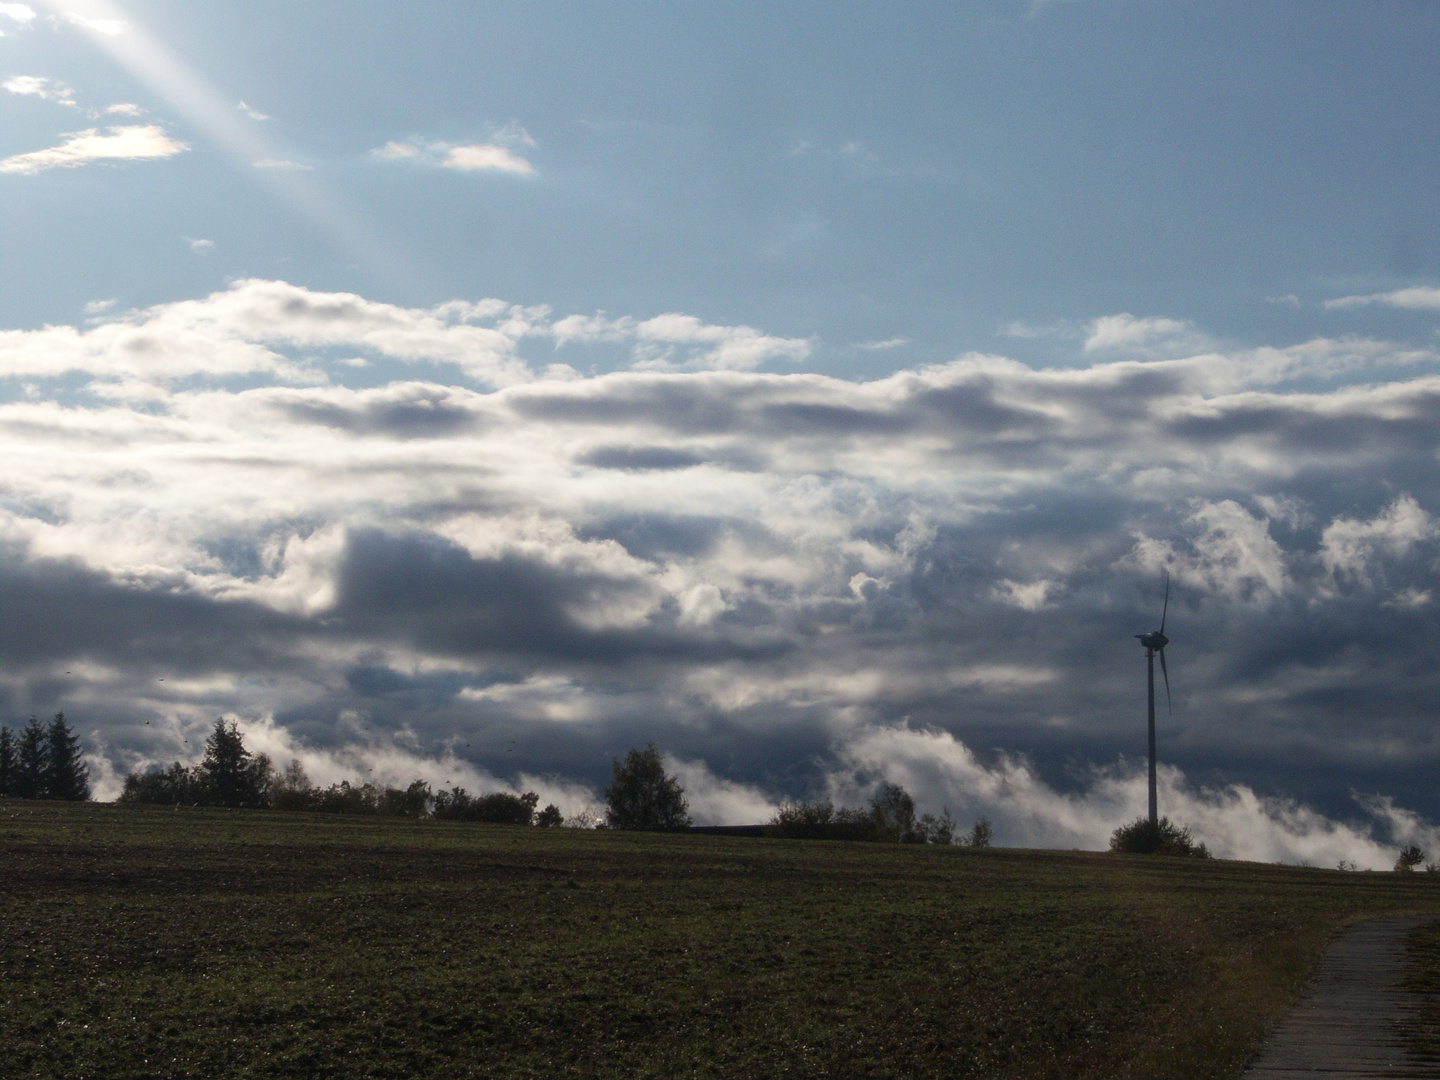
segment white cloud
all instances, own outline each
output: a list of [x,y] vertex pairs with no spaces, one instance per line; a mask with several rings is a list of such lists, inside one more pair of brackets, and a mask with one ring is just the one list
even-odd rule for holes
[[100,315],[112,308],[116,302],[115,298],[114,299],[96,300],[88,302],[85,306],[85,314],[93,316]]
[[[646,370],[672,370],[678,367],[749,370],[766,361],[780,359],[797,362],[809,357],[811,346],[809,340],[780,338],[764,334],[747,326],[718,326],[705,324],[693,316],[675,313],[668,313],[634,324],[634,334],[639,346],[637,369]],[[699,353],[677,361],[676,347],[699,346]]]
[[1134,553],[1138,564],[1153,575],[1169,569],[1178,582],[1238,601],[1270,599],[1281,595],[1289,584],[1284,551],[1269,533],[1269,520],[1251,515],[1236,501],[1227,499],[1216,502],[1199,502],[1186,521],[1196,532],[1179,552],[1168,542],[1138,537]]
[[1086,352],[1108,349],[1142,346],[1188,334],[1193,329],[1189,323],[1173,319],[1156,317],[1138,318],[1126,313],[1096,318],[1091,324],[1084,346]]
[[188,149],[188,145],[170,137],[158,126],[152,125],[108,127],[108,134],[101,134],[98,129],[91,129],[71,135],[66,142],[56,147],[14,156],[0,160],[0,172],[34,174],[56,168],[74,168],[100,161],[140,160],[168,158]]
[[1324,303],[1327,309],[1339,309],[1378,304],[1412,310],[1440,310],[1440,287],[1430,286],[1418,286],[1388,292],[1362,295],[1354,295],[1328,300]]
[[144,111],[139,106],[132,103],[116,103],[106,107],[105,112],[111,114],[135,117],[142,115]]
[[244,100],[240,100],[237,105],[237,109],[250,119],[256,121],[265,121],[272,118],[268,115],[262,113],[248,105]]
[[73,11],[68,11],[61,14],[61,18],[75,26],[107,36],[115,36],[124,32],[125,24],[118,20],[95,19]]
[[910,343],[910,339],[906,337],[895,337],[890,339],[868,341],[856,343],[855,347],[862,350],[871,351],[885,351],[902,347]]
[[0,4],[0,15],[12,21],[25,25],[36,17],[35,11],[26,4],[9,2]]
[[256,168],[307,171],[314,171],[314,166],[298,163],[284,159],[264,159],[253,162],[252,166]]
[[992,590],[992,595],[1001,602],[1028,611],[1037,611],[1047,606],[1053,594],[1060,590],[1061,586],[1058,582],[1042,579],[1034,582],[1022,583],[1002,578]]
[[530,162],[498,144],[479,144],[451,147],[440,164],[444,167],[461,171],[491,171],[526,176],[536,173]]
[[[859,805],[877,778],[900,784],[915,796],[920,809],[936,812],[947,806],[962,827],[982,815],[995,825],[997,843],[1009,846],[1105,849],[1113,829],[1146,813],[1147,780],[1142,766],[1128,765],[1095,769],[1083,790],[1064,794],[1047,785],[1024,757],[1004,756],[987,766],[962,742],[944,732],[902,726],[864,730],[838,749],[846,768],[830,776],[831,797],[841,804]],[[1193,788],[1178,769],[1161,765],[1159,777],[1160,812],[1186,827],[1218,857],[1266,862],[1303,863],[1334,868],[1342,858],[1363,869],[1388,870],[1394,860],[1394,844],[1420,840],[1433,849],[1440,835],[1415,815],[1395,807],[1389,799],[1361,800],[1374,823],[1370,828],[1338,822],[1293,801],[1261,796],[1245,785]],[[1389,843],[1376,838],[1375,825],[1394,838]]]
[[78,107],[75,98],[75,91],[62,82],[45,77],[29,76],[16,76],[0,83],[0,87],[13,94],[33,96],[69,107]]
[[1364,578],[1377,558],[1385,555],[1399,557],[1408,554],[1415,546],[1440,534],[1435,518],[1424,510],[1411,495],[1401,495],[1381,514],[1368,521],[1338,517],[1326,527],[1322,535],[1320,557],[1323,564],[1332,574],[1343,574]]
[[371,151],[372,155],[382,160],[404,160],[416,158],[421,153],[418,148],[410,144],[391,141],[386,143],[384,147]]
[[534,146],[535,142],[521,126],[514,122],[496,131],[491,142],[460,145],[442,142],[404,141],[391,141],[371,152],[371,156],[382,161],[407,161],[434,167],[441,167],[464,172],[496,172],[517,176],[533,176],[537,172],[529,160],[513,152],[512,146]]
[[206,254],[214,250],[216,246],[213,240],[202,238],[191,238],[185,237],[184,239],[192,251],[198,254]]

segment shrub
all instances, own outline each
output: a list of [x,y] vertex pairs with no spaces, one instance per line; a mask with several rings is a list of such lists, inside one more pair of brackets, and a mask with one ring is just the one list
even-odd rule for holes
[[563,814],[558,807],[552,803],[539,812],[535,819],[534,824],[538,827],[552,828],[562,826],[565,820]]
[[1156,854],[1204,858],[1210,858],[1209,853],[1203,843],[1196,843],[1188,829],[1171,823],[1168,818],[1162,817],[1154,825],[1146,818],[1140,818],[1115,830],[1110,839],[1110,850],[1116,852],[1142,854]]

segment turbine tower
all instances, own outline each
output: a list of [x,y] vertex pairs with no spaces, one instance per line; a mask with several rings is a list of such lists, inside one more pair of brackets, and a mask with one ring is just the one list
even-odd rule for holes
[[1149,821],[1152,826],[1158,825],[1157,801],[1154,660],[1159,655],[1167,698],[1167,708],[1171,707],[1170,690],[1164,650],[1169,641],[1164,632],[1168,606],[1169,576],[1167,571],[1165,586],[1165,594],[1160,628],[1148,634],[1135,635],[1146,651],[1148,678],[1148,742],[1149,746],[1148,801]]

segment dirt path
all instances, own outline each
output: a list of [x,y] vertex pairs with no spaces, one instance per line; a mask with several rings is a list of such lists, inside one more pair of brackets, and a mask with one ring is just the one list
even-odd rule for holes
[[1405,936],[1412,928],[1433,921],[1434,916],[1378,919],[1358,926],[1333,943],[1325,953],[1310,990],[1271,1037],[1243,1075],[1243,1080],[1344,1080],[1351,1078],[1417,1077],[1440,1078],[1440,1062],[1417,1060],[1407,1053],[1396,1023],[1415,1014],[1419,999],[1400,988],[1405,958]]

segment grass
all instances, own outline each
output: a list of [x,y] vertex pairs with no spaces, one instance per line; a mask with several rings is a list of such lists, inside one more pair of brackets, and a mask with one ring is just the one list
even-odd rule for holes
[[1377,914],[1440,912],[1440,883],[1430,875],[1371,874],[1154,857],[571,831],[263,812],[26,803],[0,801],[0,1070],[10,1077],[1186,1077],[1235,1077],[1267,1028],[1295,1000],[1324,942],[1347,923]]

